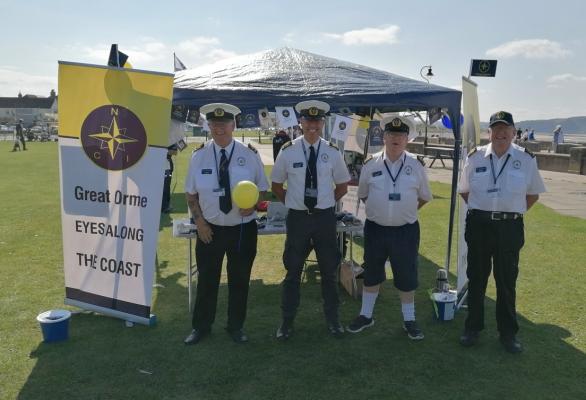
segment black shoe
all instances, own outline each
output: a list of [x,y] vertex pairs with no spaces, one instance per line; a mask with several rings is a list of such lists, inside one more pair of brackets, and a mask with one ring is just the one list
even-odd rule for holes
[[403,324],[403,328],[406,333],[411,340],[420,340],[424,339],[424,335],[420,328],[418,326],[416,321],[404,321]]
[[234,342],[237,343],[241,344],[245,343],[249,340],[247,336],[244,332],[243,329],[233,330],[226,329],[228,333]]
[[194,345],[196,344],[202,339],[206,336],[209,335],[210,331],[201,330],[193,329],[191,333],[184,340],[184,344],[187,345]]
[[332,336],[337,338],[341,338],[344,332],[344,329],[341,324],[337,321],[331,321],[333,322],[328,322],[327,328],[329,332]]
[[515,336],[514,335],[512,336],[500,336],[500,338],[499,339],[503,346],[506,351],[513,354],[520,353],[524,350],[523,349],[521,343],[517,340]]
[[368,318],[362,315],[359,315],[346,329],[348,332],[355,333],[361,332],[363,330],[374,325],[374,319],[372,318]]
[[479,336],[479,332],[470,330],[464,330],[463,334],[460,337],[459,341],[461,345],[465,347],[469,347],[473,346],[478,342]]
[[276,338],[280,340],[285,340],[289,339],[292,334],[293,330],[293,326],[292,322],[287,321],[283,321],[278,329],[276,333]]

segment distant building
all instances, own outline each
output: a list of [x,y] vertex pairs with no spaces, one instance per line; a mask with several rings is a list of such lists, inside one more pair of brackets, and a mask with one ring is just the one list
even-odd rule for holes
[[47,120],[46,114],[57,115],[57,97],[52,90],[50,97],[39,97],[32,95],[21,95],[20,92],[18,97],[0,97],[0,123],[5,124],[15,124],[19,119],[23,119],[24,126],[28,127]]

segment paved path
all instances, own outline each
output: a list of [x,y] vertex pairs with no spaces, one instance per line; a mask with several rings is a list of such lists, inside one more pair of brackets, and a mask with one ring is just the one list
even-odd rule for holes
[[[586,219],[586,175],[581,175],[548,171],[540,171],[546,186],[547,192],[540,195],[540,202],[557,212],[562,214]],[[452,176],[451,161],[446,159],[446,168],[442,167],[436,163],[433,168],[428,168],[428,175],[430,180],[448,184],[451,184]],[[253,141],[254,146],[258,149],[262,160],[265,165],[273,165],[272,145],[260,145]]]

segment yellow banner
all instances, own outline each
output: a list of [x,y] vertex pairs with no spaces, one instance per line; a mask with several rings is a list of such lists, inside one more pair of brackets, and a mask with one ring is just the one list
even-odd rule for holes
[[91,135],[96,135],[114,132],[124,138],[125,129],[114,116],[118,116],[121,111],[127,114],[134,115],[133,120],[142,125],[146,134],[147,144],[164,147],[168,146],[168,135],[173,86],[173,75],[146,71],[122,69],[102,66],[63,62],[59,62],[58,87],[59,132],[60,136],[80,138],[83,127],[95,130],[91,123],[98,116],[103,120],[107,119],[105,114],[111,115],[112,126],[103,128],[97,132],[92,131]]

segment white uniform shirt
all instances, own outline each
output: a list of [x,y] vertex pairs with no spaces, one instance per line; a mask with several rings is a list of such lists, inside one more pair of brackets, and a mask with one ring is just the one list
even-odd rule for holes
[[[417,220],[418,200],[431,201],[432,196],[426,171],[424,167],[412,153],[404,152],[397,161],[392,162],[386,157],[386,152],[382,151],[373,155],[372,159],[364,164],[362,168],[359,182],[358,195],[360,199],[366,198],[366,215],[368,219],[380,225],[387,226],[400,226],[413,223]],[[385,161],[395,180],[395,186],[385,165]],[[396,197],[394,193],[400,194],[400,200],[389,200]]]
[[[301,210],[308,210],[304,203],[305,193],[305,182],[307,163],[310,153],[310,144],[301,136],[291,142],[289,146],[281,150],[275,162],[270,179],[277,184],[287,182],[287,188],[285,206],[292,209]],[[342,184],[350,181],[350,176],[342,155],[339,150],[332,146],[321,137],[314,145],[317,156],[316,166],[317,170],[317,201],[316,208],[323,209],[335,206],[334,188],[335,184]],[[302,142],[305,146],[306,154],[304,153]]]
[[[185,183],[185,192],[191,194],[199,194],[199,203],[205,220],[214,225],[231,226],[249,222],[256,218],[256,212],[242,219],[238,207],[232,201],[232,209],[228,214],[224,214],[219,208],[219,200],[218,193],[213,190],[219,188],[219,178],[218,173],[221,156],[221,148],[211,140],[206,143],[203,148],[196,150],[192,155]],[[237,183],[244,180],[253,181],[257,186],[259,191],[265,191],[269,188],[263,165],[259,155],[237,140],[233,140],[226,148],[226,157],[230,158],[230,152],[234,149],[229,165],[230,186],[232,191]],[[214,149],[216,154],[214,158]]]
[[[525,213],[527,210],[526,195],[535,195],[547,191],[539,172],[535,158],[521,147],[511,144],[507,152],[499,159],[494,152],[491,143],[477,148],[476,152],[469,156],[463,169],[458,189],[458,193],[469,193],[468,200],[468,208],[487,211],[492,211]],[[495,184],[494,179],[505,165]],[[493,167],[491,169],[491,154]]]

